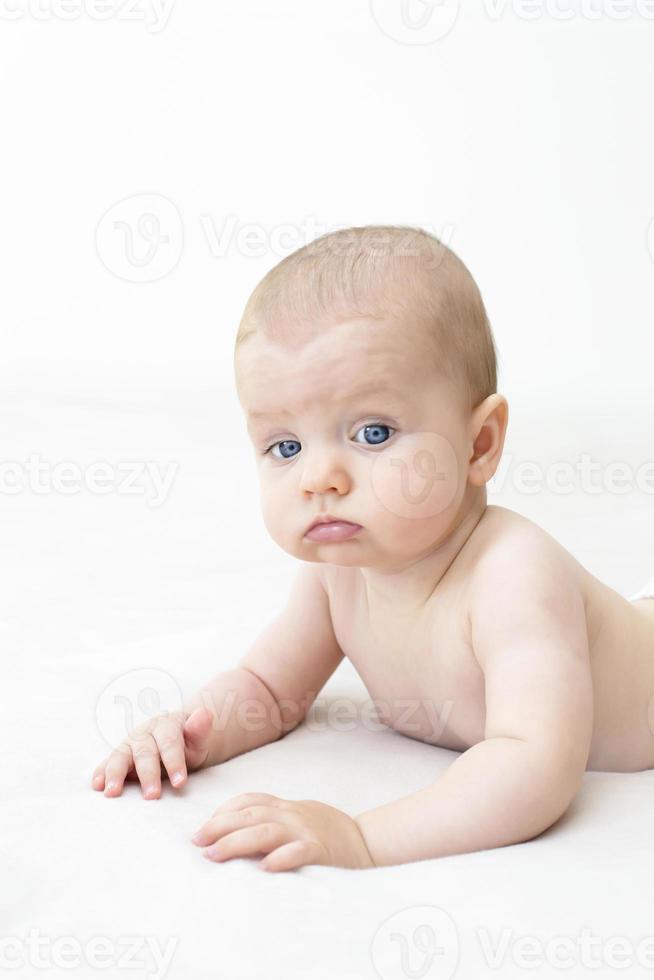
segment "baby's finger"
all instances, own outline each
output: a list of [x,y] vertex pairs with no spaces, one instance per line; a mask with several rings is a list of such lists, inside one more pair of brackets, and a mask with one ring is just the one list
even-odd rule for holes
[[147,799],[158,798],[161,794],[161,766],[158,746],[152,735],[148,733],[142,733],[132,745],[132,752],[135,768],[143,790],[143,796]]
[[105,781],[104,794],[111,797],[121,795],[123,784],[126,776],[133,764],[132,752],[128,743],[124,742],[119,745],[111,754],[106,762],[105,769]]
[[104,789],[105,781],[105,767],[107,762],[106,758],[101,764],[99,764],[93,772],[91,783],[93,789],[100,791]]
[[152,733],[160,754],[163,765],[173,786],[180,786],[187,777],[183,738],[181,732],[181,719],[173,717],[162,719],[154,729]]
[[183,733],[185,749],[185,755],[188,766],[192,770],[200,767],[205,761],[208,755],[212,734],[213,716],[209,710],[204,707],[199,707],[189,715],[183,727]]

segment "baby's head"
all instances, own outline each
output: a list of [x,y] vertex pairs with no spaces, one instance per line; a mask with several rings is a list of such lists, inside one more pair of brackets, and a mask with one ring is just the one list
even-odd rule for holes
[[[393,569],[416,560],[435,548],[486,495],[486,484],[499,464],[507,422],[507,402],[497,391],[496,356],[493,338],[479,290],[464,264],[447,246],[420,228],[368,225],[329,233],[284,258],[261,280],[246,303],[236,340],[234,358],[237,391],[257,458],[264,522],[273,539],[287,552],[303,560]],[[317,516],[324,514],[361,525],[360,531],[343,541],[314,541],[304,535]]]

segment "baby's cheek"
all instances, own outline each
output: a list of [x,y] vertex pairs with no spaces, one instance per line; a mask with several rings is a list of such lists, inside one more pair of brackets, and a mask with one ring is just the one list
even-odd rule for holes
[[293,526],[293,511],[289,504],[289,490],[281,486],[267,487],[262,483],[261,488],[261,511],[264,524],[271,538],[284,550],[292,551],[297,544],[296,539],[297,535]]
[[421,432],[403,438],[385,452],[377,455],[371,469],[371,480],[373,493],[383,508],[391,514],[401,518],[420,520],[432,518],[441,514],[450,506],[457,496],[459,484],[459,468],[454,448],[446,438],[434,432]]
[[269,487],[263,479],[260,482],[260,500],[261,512],[264,524],[269,533],[274,536],[275,532],[279,533],[279,516],[281,508],[275,492],[274,487]]

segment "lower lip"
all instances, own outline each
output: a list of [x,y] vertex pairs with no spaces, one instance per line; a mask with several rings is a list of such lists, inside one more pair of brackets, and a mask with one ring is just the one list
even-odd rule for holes
[[317,524],[306,533],[305,537],[315,541],[332,542],[338,542],[343,541],[353,536],[361,529],[360,525],[343,522],[330,522]]

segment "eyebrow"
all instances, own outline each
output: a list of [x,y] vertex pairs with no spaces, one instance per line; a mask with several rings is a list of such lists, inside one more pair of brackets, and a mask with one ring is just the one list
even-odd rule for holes
[[[376,386],[368,386],[345,396],[341,399],[335,401],[348,402],[362,401],[365,398],[375,397],[386,404],[395,407],[405,404],[405,397],[402,393],[395,389],[389,389],[385,391]],[[274,417],[293,417],[294,412],[284,409],[269,411],[260,411],[248,413],[248,419],[253,421],[259,419],[266,419]]]

